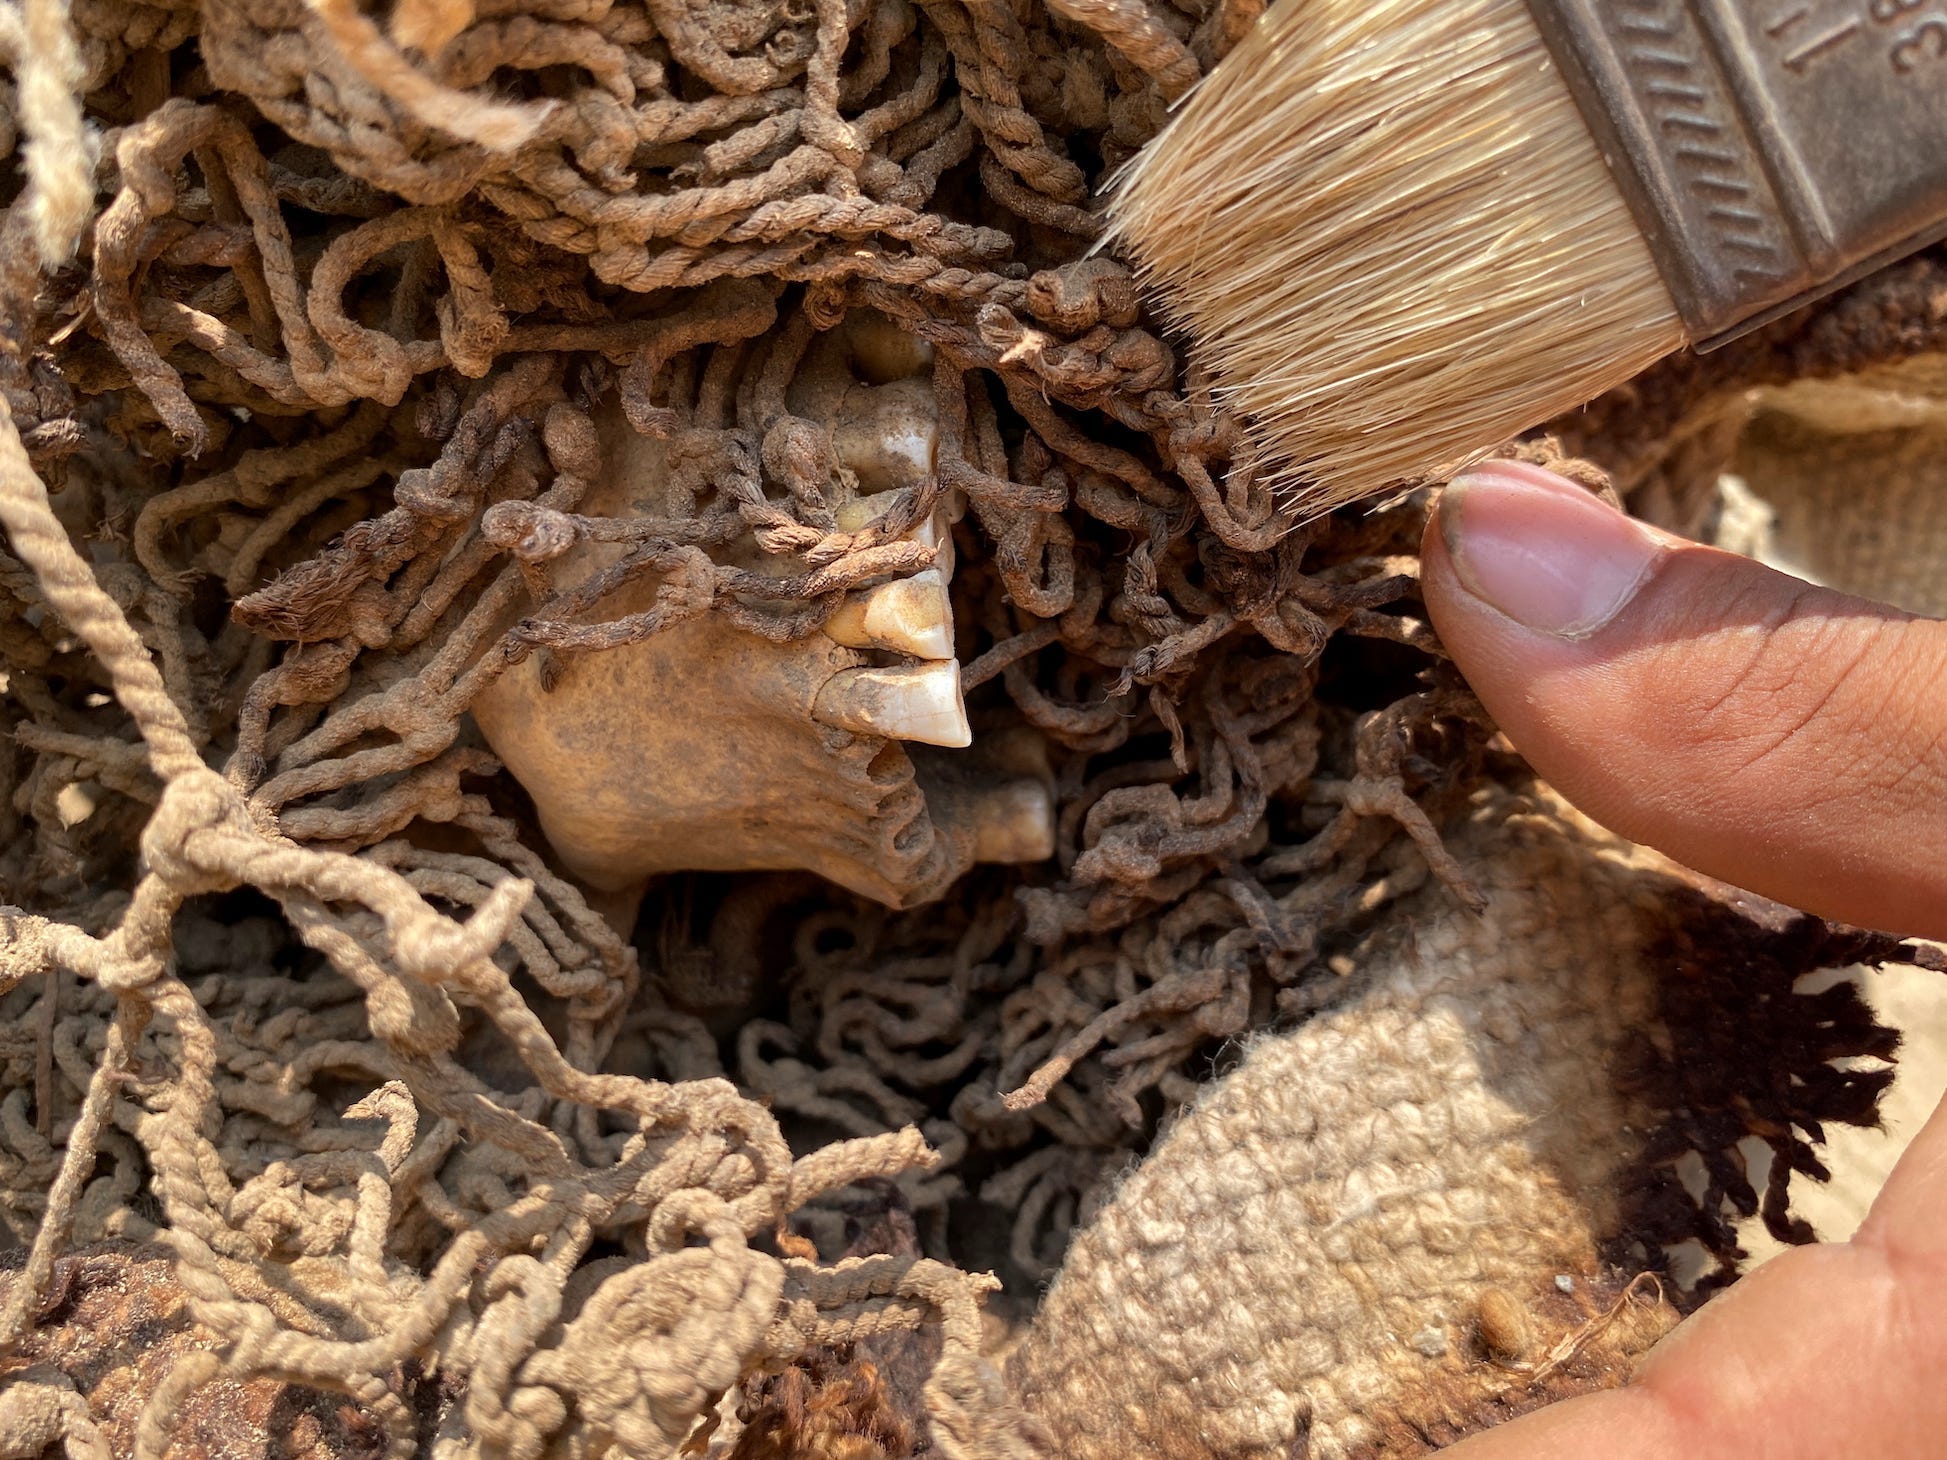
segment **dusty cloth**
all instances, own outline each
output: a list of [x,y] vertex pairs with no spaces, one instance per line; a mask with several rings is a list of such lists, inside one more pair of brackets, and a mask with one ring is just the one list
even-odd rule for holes
[[[1253,1039],[1236,1070],[1204,1091],[1077,1239],[1010,1373],[1022,1401],[1056,1428],[1064,1453],[1080,1459],[1408,1456],[1568,1393],[1615,1384],[1675,1319],[1684,1295],[1647,1275],[1664,1271],[1666,1246],[1700,1238],[1725,1263],[1737,1259],[1725,1217],[1760,1206],[1735,1143],[1749,1133],[1772,1141],[1780,1183],[1761,1200],[1769,1222],[1786,1229],[1782,1175],[1817,1165],[1805,1136],[1826,1120],[1868,1120],[1886,1071],[1844,1073],[1825,1062],[1847,1053],[1892,1053],[1849,984],[1817,997],[1792,994],[1796,977],[1855,950],[1803,918],[1714,893],[1658,856],[1600,832],[1542,790],[1485,795],[1449,844],[1488,900],[1477,916],[1430,892],[1403,906],[1358,961],[1342,1003],[1293,1031]],[[1684,1164],[1697,1163],[1699,1190],[1685,1188]]]
[[1947,356],[1929,355],[1835,381],[1809,381],[1754,393],[1723,490],[1730,495],[1717,532],[1719,541],[1803,578],[1930,616],[1947,616]]

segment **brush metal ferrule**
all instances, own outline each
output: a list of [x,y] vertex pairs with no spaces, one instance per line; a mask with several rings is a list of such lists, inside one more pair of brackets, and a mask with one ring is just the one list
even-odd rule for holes
[[1693,344],[1707,350],[1947,235],[1947,0],[1526,0],[1649,244]]

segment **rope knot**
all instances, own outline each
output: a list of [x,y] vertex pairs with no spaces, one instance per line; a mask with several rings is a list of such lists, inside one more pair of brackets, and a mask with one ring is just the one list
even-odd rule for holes
[[566,1330],[559,1348],[536,1353],[521,1369],[524,1382],[545,1384],[569,1397],[587,1424],[611,1437],[618,1453],[669,1454],[685,1441],[698,1419],[740,1378],[763,1349],[783,1297],[785,1272],[778,1260],[723,1240],[708,1247],[669,1252],[618,1272],[601,1283]]
[[497,503],[488,509],[481,520],[481,534],[485,540],[525,563],[541,563],[560,557],[574,546],[579,536],[577,521],[572,515],[526,501],[510,500]]
[[241,841],[259,842],[241,792],[216,771],[202,767],[178,773],[164,788],[156,810],[141,835],[141,852],[147,867],[185,897],[230,890],[240,884],[238,875],[230,869],[238,858],[224,855]]

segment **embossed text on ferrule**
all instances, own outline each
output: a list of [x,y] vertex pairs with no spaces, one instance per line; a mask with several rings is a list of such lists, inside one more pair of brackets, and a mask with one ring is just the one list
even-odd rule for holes
[[1788,308],[1947,232],[1947,0],[1529,0],[1529,6],[1652,247],[1693,340],[1710,342]]
[[[1947,4],[1940,0],[1769,0],[1759,9],[1763,34],[1778,44],[1782,63],[1788,71],[1803,73],[1827,54],[1842,48],[1868,51],[1896,75],[1919,77],[1931,63],[1947,63]],[[1947,65],[1934,79],[1947,83]]]
[[1805,0],[1787,0],[1769,10],[1762,21],[1762,34],[1777,46],[1780,59],[1787,70],[1800,74],[1823,55],[1853,40],[1859,35],[1862,23],[1856,14],[1822,15],[1821,10],[1831,8]]

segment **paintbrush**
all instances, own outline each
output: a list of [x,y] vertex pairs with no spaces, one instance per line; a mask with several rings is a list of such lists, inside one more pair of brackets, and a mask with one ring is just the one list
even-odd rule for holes
[[1282,0],[1193,93],[1166,130],[1127,167],[1110,202],[1111,238],[1132,257],[1223,396],[1253,422],[1281,484],[1314,512],[1386,487],[1446,475],[1522,432],[1588,401],[1684,345],[1706,350],[1947,234],[1947,0]]

